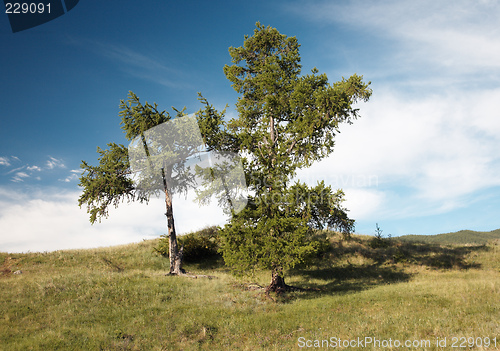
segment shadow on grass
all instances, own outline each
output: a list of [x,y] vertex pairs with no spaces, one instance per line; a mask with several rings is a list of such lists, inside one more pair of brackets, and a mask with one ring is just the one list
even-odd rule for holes
[[[401,242],[384,239],[381,241],[373,240],[367,245],[353,245],[350,249],[351,253],[357,253],[368,259],[371,259],[379,265],[386,263],[405,263],[439,269],[457,269],[461,270],[473,268],[481,268],[480,264],[473,262],[467,262],[467,257],[471,252],[486,251],[490,249],[485,245],[465,246],[443,246],[435,244],[416,242]],[[345,251],[341,249],[336,251]]]
[[300,286],[306,286],[311,289],[319,289],[316,291],[312,291],[312,295],[327,293],[348,293],[357,292],[381,285],[408,281],[412,275],[394,267],[383,267],[376,265],[345,265],[347,266],[314,269],[308,270],[294,270],[289,273],[289,277],[293,278]]
[[221,255],[214,255],[209,257],[201,259],[197,259],[185,260],[183,262],[183,268],[189,271],[190,269],[199,271],[212,270],[218,270],[226,268],[224,261]]
[[[490,250],[486,245],[466,246],[442,246],[435,244],[412,242],[401,242],[394,240],[383,239],[382,241],[357,239],[345,244],[341,241],[334,244],[330,252],[315,260],[315,267],[307,269],[299,268],[290,271],[287,276],[299,287],[306,287],[314,290],[300,293],[300,298],[314,298],[326,294],[347,294],[369,289],[380,285],[397,283],[409,281],[415,273],[411,273],[411,266],[423,266],[431,269],[458,270],[464,270],[472,268],[481,268],[480,264],[468,261],[467,256],[473,252]],[[357,264],[352,264],[349,260],[354,260]]]

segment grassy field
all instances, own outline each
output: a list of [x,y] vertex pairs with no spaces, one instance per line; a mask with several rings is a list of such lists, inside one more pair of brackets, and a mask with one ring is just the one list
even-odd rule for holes
[[442,244],[485,244],[490,241],[497,239],[500,239],[500,229],[499,229],[488,232],[480,232],[468,230],[463,230],[456,232],[443,234],[433,235],[406,235],[397,238],[403,241],[417,241],[429,243]]
[[[286,275],[287,284],[317,289],[290,293],[274,302],[266,296],[260,287],[269,283],[270,272],[262,272],[253,277],[235,278],[219,259],[185,266],[190,272],[213,275],[215,279],[166,276],[168,260],[151,252],[158,240],[108,248],[21,254],[0,254],[0,350],[280,350],[315,349],[315,345],[324,349],[397,350],[464,350],[469,349],[500,350],[500,241],[492,241],[485,245],[442,246],[434,244],[393,241],[375,246],[371,237],[357,236],[350,242],[342,242],[339,237],[331,236],[332,251],[309,268],[299,267]],[[406,340],[412,347],[403,347]],[[13,274],[20,269],[23,274]]]

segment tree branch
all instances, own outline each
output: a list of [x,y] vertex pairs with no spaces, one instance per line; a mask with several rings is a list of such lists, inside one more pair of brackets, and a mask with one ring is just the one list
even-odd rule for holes
[[290,146],[287,151],[287,154],[291,154],[290,153],[296,144],[297,143],[297,139],[295,139]]

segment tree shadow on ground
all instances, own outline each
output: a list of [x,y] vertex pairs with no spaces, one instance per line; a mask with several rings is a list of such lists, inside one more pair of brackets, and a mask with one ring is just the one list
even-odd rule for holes
[[311,290],[300,293],[301,298],[314,298],[326,294],[347,294],[369,289],[380,285],[397,283],[409,281],[416,272],[416,267],[425,267],[438,270],[465,270],[473,268],[480,269],[481,265],[472,261],[468,261],[467,256],[474,252],[490,250],[486,245],[464,246],[442,246],[434,244],[415,242],[401,242],[393,239],[369,240],[356,238],[347,243],[340,241],[333,244],[330,252],[315,260],[315,266],[308,268],[297,268],[288,272],[289,281],[293,281],[293,285]]
[[302,270],[294,270],[289,273],[289,277],[296,281],[299,286],[307,287],[312,293],[312,297],[318,293],[323,294],[339,293],[343,294],[357,292],[371,288],[380,285],[395,283],[408,281],[413,275],[395,267],[382,267],[375,264],[373,265],[349,265],[336,267]]
[[225,265],[224,260],[221,255],[215,255],[204,258],[183,260],[183,267],[187,270],[191,269],[201,271],[210,270],[229,269]]
[[349,253],[353,254],[357,253],[368,259],[375,261],[379,265],[390,263],[388,264],[404,263],[423,266],[436,269],[457,269],[461,270],[473,268],[481,268],[480,264],[467,261],[467,256],[473,252],[484,251],[490,250],[487,245],[451,246],[447,246],[418,242],[402,242],[390,239],[383,239],[381,240],[371,240],[367,245],[363,245],[359,240],[357,245],[353,245],[346,250],[339,247],[333,249],[334,253],[340,253],[344,250],[344,254]]

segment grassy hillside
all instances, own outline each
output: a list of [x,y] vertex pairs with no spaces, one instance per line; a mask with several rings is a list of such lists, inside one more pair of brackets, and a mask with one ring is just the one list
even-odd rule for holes
[[456,232],[443,234],[433,235],[406,235],[397,238],[405,241],[416,241],[429,243],[442,244],[442,245],[449,244],[485,244],[492,240],[500,239],[500,229],[499,229],[488,232],[480,232],[468,230],[463,230]]
[[[22,254],[0,254],[0,350],[293,350],[325,340],[332,346],[339,340],[373,340],[362,347],[339,349],[387,350],[403,348],[373,346],[374,338],[383,343],[408,340],[418,346],[405,349],[418,350],[437,350],[436,341],[445,339],[450,350],[454,338],[474,337],[475,342],[490,343],[488,350],[500,350],[500,244],[494,241],[487,245],[444,247],[430,244],[394,241],[374,246],[372,237],[356,236],[349,242],[343,242],[337,237],[331,236],[332,250],[311,268],[299,267],[287,274],[287,284],[316,289],[290,293],[274,302],[267,298],[261,288],[270,281],[270,272],[262,272],[251,278],[234,278],[218,259],[185,267],[191,272],[213,275],[215,279],[164,276],[168,271],[167,259],[151,254],[157,240],[109,248]],[[13,273],[22,269],[22,275]]]

